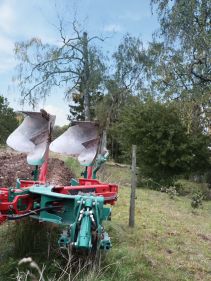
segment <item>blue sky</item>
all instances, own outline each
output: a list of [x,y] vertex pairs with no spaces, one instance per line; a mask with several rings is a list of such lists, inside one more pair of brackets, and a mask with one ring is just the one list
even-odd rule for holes
[[[133,0],[129,1],[123,0],[109,0],[105,1],[101,0],[80,0],[76,1],[66,0],[0,0],[0,93],[7,97],[12,107],[16,110],[32,110],[27,104],[23,107],[19,105],[20,97],[18,89],[12,81],[15,71],[16,62],[13,51],[15,42],[26,40],[32,37],[37,37],[41,38],[43,42],[55,44],[59,44],[59,34],[56,27],[58,22],[58,15],[64,19],[66,30],[70,26],[75,14],[82,27],[85,27],[90,36],[95,35],[99,35],[109,38],[103,42],[100,46],[104,52],[112,53],[118,45],[121,39],[125,33],[129,33],[135,36],[140,36],[146,46],[152,37],[152,33],[158,28],[158,23],[155,15],[151,14],[150,0]],[[64,100],[64,89],[55,89],[50,97],[44,102],[40,102],[37,109],[44,106],[48,111],[57,115],[57,119],[56,123],[60,125],[67,123],[66,119],[68,112],[68,108],[67,101]]]

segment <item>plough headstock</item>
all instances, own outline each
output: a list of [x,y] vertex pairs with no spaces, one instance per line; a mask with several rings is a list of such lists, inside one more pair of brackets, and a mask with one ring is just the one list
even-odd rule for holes
[[[23,217],[30,216],[41,221],[54,223],[64,225],[67,229],[61,236],[59,240],[60,246],[64,246],[71,245],[77,249],[109,249],[111,246],[109,235],[103,230],[102,221],[110,219],[111,213],[111,209],[104,206],[107,204],[113,205],[117,198],[118,186],[113,184],[102,183],[96,179],[96,173],[108,157],[108,152],[105,146],[105,138],[100,138],[98,125],[93,122],[77,122],[64,133],[50,144],[50,136],[55,120],[55,116],[50,115],[44,111],[39,112],[23,112],[26,116],[23,122],[8,138],[7,144],[16,150],[27,153],[27,160],[29,164],[37,166],[35,170],[38,174],[38,165],[42,165],[38,176],[34,181],[18,180],[16,188],[8,188],[4,187],[0,188],[0,224],[6,220],[18,220]],[[52,151],[77,157],[81,165],[85,166],[84,177],[78,180],[71,178],[71,184],[67,186],[55,186],[51,184],[46,184],[47,162],[49,146]]]

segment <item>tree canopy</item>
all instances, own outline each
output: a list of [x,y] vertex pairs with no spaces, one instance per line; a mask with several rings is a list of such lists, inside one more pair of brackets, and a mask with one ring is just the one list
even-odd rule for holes
[[44,44],[37,38],[33,38],[25,42],[20,42],[16,44],[15,52],[19,62],[16,78],[19,82],[22,98],[34,105],[39,98],[43,99],[49,94],[52,87],[64,85],[66,97],[70,97],[69,104],[69,119],[83,120],[98,119],[102,127],[108,129],[108,144],[112,151],[112,156],[117,160],[130,150],[129,145],[138,144],[138,162],[144,175],[160,180],[160,178],[171,178],[186,173],[201,173],[209,167],[209,138],[206,133],[209,123],[207,115],[210,105],[211,81],[211,27],[210,23],[211,5],[210,0],[192,0],[188,2],[184,0],[151,0],[152,10],[156,11],[160,25],[159,29],[155,32],[152,41],[145,46],[140,38],[125,34],[115,51],[110,56],[110,60],[106,60],[103,52],[99,50],[93,42],[94,39],[104,40],[96,36],[90,38],[88,33],[83,30],[79,30],[75,20],[72,26],[73,35],[66,35],[61,20],[59,26],[59,30],[61,42],[57,45]]
[[152,0],[151,2],[154,9],[156,10],[160,24],[160,29],[155,36],[155,40],[150,44],[149,55],[153,61],[153,70],[152,68],[153,83],[160,92],[165,94],[165,97],[181,100],[194,101],[205,108],[210,103],[211,79],[211,27],[210,23],[211,3],[209,0],[193,0],[189,1],[181,0],[177,1],[161,0]]
[[123,108],[120,117],[119,121],[114,130],[125,152],[130,153],[132,143],[137,145],[137,162],[140,168],[140,173],[146,177],[150,177],[157,181],[172,181],[172,179],[179,175],[190,174],[191,172],[200,173],[200,171],[210,168],[209,158],[210,154],[208,147],[210,141],[209,137],[200,133],[192,135],[188,134],[178,115],[178,111],[170,105],[158,102],[151,99],[145,102],[136,99],[136,101]]
[[61,44],[57,45],[43,44],[39,38],[31,38],[30,40],[22,42],[17,42],[15,48],[15,53],[17,58],[20,62],[17,68],[17,74],[15,78],[19,83],[19,87],[21,91],[22,101],[26,101],[34,106],[39,99],[44,99],[50,92],[53,86],[66,86],[66,97],[71,99],[73,93],[73,101],[77,104],[78,100],[76,97],[78,94],[83,102],[84,112],[85,119],[90,119],[90,109],[89,105],[90,101],[90,96],[95,94],[100,91],[105,68],[102,54],[92,42],[94,39],[104,40],[96,36],[90,38],[87,33],[88,32],[78,30],[76,22],[73,22],[73,36],[66,35],[63,26],[62,21],[60,21],[59,31]]
[[0,144],[5,144],[6,140],[9,135],[18,125],[18,121],[16,117],[16,115],[12,108],[10,108],[7,99],[2,96],[0,96]]

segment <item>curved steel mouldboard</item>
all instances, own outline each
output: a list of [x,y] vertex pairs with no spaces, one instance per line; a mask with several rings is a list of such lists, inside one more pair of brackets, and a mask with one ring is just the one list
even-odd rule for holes
[[84,121],[86,122],[75,122],[75,126],[72,126],[59,137],[52,142],[50,146],[51,151],[72,156],[77,157],[81,165],[87,166],[91,165],[96,156],[98,150],[99,140],[99,128],[96,123],[92,122]]
[[37,112],[28,112],[24,111],[20,113],[22,113],[26,116],[20,126],[8,137],[7,141],[7,145],[17,151],[27,153],[27,162],[31,165],[40,165],[44,162],[46,153],[48,149],[49,143],[49,135],[54,125],[55,121],[55,116],[47,114],[45,111]]

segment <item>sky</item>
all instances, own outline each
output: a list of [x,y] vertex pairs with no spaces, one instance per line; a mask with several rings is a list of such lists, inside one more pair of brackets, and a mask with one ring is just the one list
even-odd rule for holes
[[[66,29],[71,28],[71,23],[75,16],[82,27],[86,29],[90,37],[96,35],[108,38],[100,46],[103,52],[110,54],[115,50],[126,32],[140,37],[146,47],[152,38],[152,34],[158,27],[156,15],[151,13],[150,0],[106,0],[77,0],[73,1],[69,0],[0,0],[0,94],[8,98],[10,106],[17,110],[33,110],[30,106],[26,104],[24,106],[20,105],[20,93],[16,83],[12,81],[12,77],[16,75],[16,66],[18,63],[14,55],[14,46],[15,42],[24,41],[36,36],[41,39],[43,43],[55,44],[59,45],[60,41],[58,29],[58,17],[63,18]],[[36,109],[45,108],[49,113],[56,114],[56,125],[62,125],[67,124],[68,107],[68,103],[64,98],[64,88],[57,88],[52,91],[51,95],[39,103]]]

